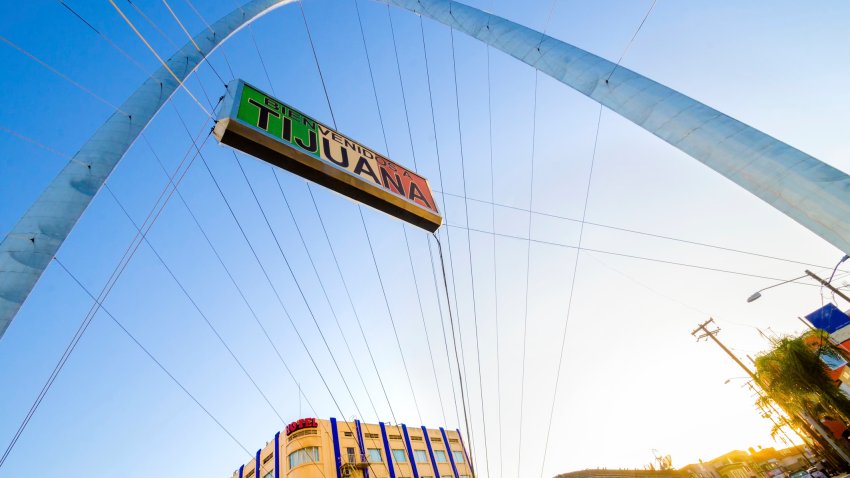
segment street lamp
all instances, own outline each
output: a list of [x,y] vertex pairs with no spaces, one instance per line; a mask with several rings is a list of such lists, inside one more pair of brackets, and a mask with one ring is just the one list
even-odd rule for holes
[[766,287],[755,292],[747,298],[747,302],[750,303],[760,298],[763,291],[785,284],[807,277],[808,274],[804,274],[804,275],[791,279]]

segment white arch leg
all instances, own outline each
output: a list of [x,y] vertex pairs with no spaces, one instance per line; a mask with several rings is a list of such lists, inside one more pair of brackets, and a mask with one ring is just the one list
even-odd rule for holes
[[[116,112],[101,126],[50,184],[0,244],[0,339],[25,300],[69,233],[116,165],[146,126],[180,85],[163,66],[153,74],[120,107],[121,112]],[[210,25],[213,32],[205,30],[193,38],[206,56],[235,32],[270,11],[294,0],[253,0]],[[183,83],[204,58],[190,42],[171,56],[166,63]]]

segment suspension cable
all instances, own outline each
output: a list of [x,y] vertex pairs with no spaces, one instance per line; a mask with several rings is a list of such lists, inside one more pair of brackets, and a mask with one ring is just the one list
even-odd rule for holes
[[157,59],[178,83],[178,86],[183,88],[186,92],[209,118],[214,119],[212,115],[201,103],[182,81],[180,79],[156,51],[140,31],[136,27],[115,2],[114,0],[108,0],[110,3],[138,37],[154,55]]
[[167,0],[161,0],[173,18],[188,38],[191,43],[200,54],[201,54],[202,58],[222,83],[222,84],[226,85],[227,83],[221,76],[209,60],[205,52],[200,47],[186,28],[178,16],[171,7]]
[[[584,221],[585,226],[586,225],[628,233],[704,247],[756,257],[806,266],[832,270],[832,266],[828,266],[776,256],[714,244],[697,241],[644,231],[627,228],[591,221]],[[519,207],[503,203],[471,197],[466,198],[471,201],[498,207],[529,213],[535,215],[556,219],[578,223],[582,222],[580,219]],[[433,192],[449,196],[462,198],[462,196],[444,191],[435,190]],[[847,272],[840,269],[838,271]]]
[[[434,132],[437,164],[440,181],[444,186],[445,182],[442,171],[440,150],[436,124],[436,116],[434,107],[429,64],[423,17],[419,16],[419,21],[425,67],[432,126]],[[464,417],[465,428],[470,442],[470,451],[473,450],[474,442],[468,422],[467,402],[463,384],[466,369],[465,364],[462,365],[461,356],[457,352],[457,347],[455,347],[455,361],[458,371],[461,401]],[[452,297],[446,282],[446,301],[450,310]],[[451,243],[449,230],[446,228],[448,254],[451,258]],[[443,217],[448,222],[448,210],[443,196]],[[455,310],[457,310],[457,297],[454,278],[452,277],[452,283],[454,292]],[[442,261],[442,245],[440,244],[441,267],[445,270],[445,265]],[[449,266],[453,277],[453,271],[449,260]],[[454,338],[454,329],[452,324],[452,334]],[[431,258],[433,262],[434,255],[432,251]],[[451,371],[451,361],[449,361],[449,368]],[[440,240],[435,234],[435,239]],[[450,314],[450,321],[453,319]],[[446,339],[444,330],[444,340]]]
[[[497,240],[494,234],[492,261],[493,266],[494,316],[494,321],[496,337],[496,381],[497,395],[496,393],[498,423],[502,424],[501,389],[500,342],[498,284],[497,249]],[[495,184],[493,126],[492,103],[491,56],[491,48],[489,44],[485,44],[486,53],[488,116],[488,132],[490,175],[490,196],[491,202],[495,202]],[[503,474],[504,458],[501,426],[497,426],[497,431],[499,442],[499,477]],[[492,230],[496,230],[496,208],[491,206],[491,224]],[[490,32],[490,26],[489,21],[492,16],[488,16],[487,31]]]
[[[140,233],[136,233],[99,294],[97,299],[81,323],[37,396],[8,446],[0,459],[0,469],[2,467],[11,452],[63,368],[78,344],[99,309],[99,304],[105,301],[141,244]],[[196,153],[189,161],[189,155],[193,149],[189,148],[174,171],[168,184],[165,185],[142,225],[142,229],[149,232],[172,197],[174,190],[168,187],[172,184],[179,184],[184,178],[189,167],[197,155]],[[199,134],[207,127],[205,121]],[[174,178],[180,173],[179,180],[174,182]],[[208,133],[204,142],[210,137]]]
[[[395,322],[389,303],[388,298],[379,267],[366,223],[362,205],[358,205],[358,209],[359,213],[375,268],[381,288],[389,318],[392,326],[406,376],[420,423],[423,421],[413,385]],[[338,128],[322,70],[319,61],[317,53],[302,2],[299,0],[299,5],[306,31],[325,96],[331,117],[334,129]]]
[[72,273],[58,257],[52,258],[84,292],[87,296],[95,302],[98,308],[104,312],[110,319],[137,347],[144,352],[146,356],[156,364],[160,370],[166,374],[176,386],[180,388],[208,417],[214,421],[219,428],[223,431],[251,458],[252,454],[233,434],[228,428],[223,425],[221,421],[212,414],[173,374],[107,309],[81,281],[76,275]]
[[128,53],[95,27],[79,13],[62,0],[57,0],[59,4],[66,8],[67,10],[93,31],[113,48],[133,64],[140,70],[148,75],[148,70],[140,63]]
[[542,478],[546,461],[550,435],[551,433],[551,421],[553,419],[563,361],[569,322],[573,302],[578,269],[579,260],[582,248],[584,233],[584,222],[586,217],[593,176],[593,172],[598,148],[599,134],[603,109],[604,108],[600,105],[594,138],[594,142],[586,188],[578,240],[573,267],[573,273],[570,282],[570,289],[564,321],[564,330],[562,336],[557,370],[555,376],[555,383],[547,426],[546,437],[543,450],[543,457],[540,472],[540,477]]
[[243,373],[246,376],[263,399],[281,421],[281,423],[285,423],[285,420],[253,377],[218,330],[212,323],[207,315],[188,291],[182,281],[181,282],[171,268],[150,241],[145,233],[141,230],[118,197],[106,183],[104,187],[125,215],[132,225],[141,235],[143,240],[148,247],[166,271],[176,284],[180,290],[203,320]]
[[[208,31],[215,37],[216,33],[212,27],[205,18],[195,6],[191,0],[183,0],[201,21],[205,26]],[[235,78],[235,74],[224,49],[223,44],[220,48],[223,58],[232,78]],[[240,10],[245,11],[241,9],[241,5],[239,5]]]
[[114,104],[61,72],[36,56],[0,34],[0,40],[50,71],[64,80],[73,86],[106,105],[130,118],[132,116]]
[[[476,301],[474,267],[470,233],[467,229],[467,249],[469,261],[469,269],[471,285],[471,296],[473,311],[474,336],[475,342],[481,412],[481,417],[484,437],[485,461],[488,478],[489,476],[489,456],[486,420],[486,414],[484,409],[483,386],[481,370],[481,357],[479,343],[479,332],[477,316],[477,305]],[[463,150],[463,140],[461,115],[459,103],[459,89],[457,77],[457,67],[454,34],[453,27],[450,31],[453,73],[458,131],[463,195],[467,196],[467,189],[465,169],[465,156]],[[465,222],[470,223],[468,201],[464,201],[465,215]],[[462,341],[460,318],[458,316],[458,329]],[[450,7],[450,15],[454,15]]]
[[[402,227],[412,275],[423,328],[426,340],[426,345],[431,361],[439,401],[444,423],[448,423],[435,364],[430,340],[425,319],[425,315],[414,265],[412,253],[406,226],[402,223]],[[394,53],[401,90],[405,117],[414,170],[418,172],[418,168],[406,97],[403,76],[401,70],[397,43],[393,21],[389,4],[387,4],[387,12],[393,44]],[[369,63],[370,73],[374,95],[377,103],[377,91],[374,79],[374,75],[371,70],[371,63]],[[381,125],[386,147],[389,152],[383,118],[381,116]],[[363,37],[365,50],[365,33]],[[360,27],[363,34],[362,22]],[[355,6],[358,0],[354,0]],[[358,9],[358,20],[359,18],[359,7]]]

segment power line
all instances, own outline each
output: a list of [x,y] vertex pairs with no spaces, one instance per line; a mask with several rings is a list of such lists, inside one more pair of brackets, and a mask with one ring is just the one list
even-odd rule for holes
[[[601,223],[590,221],[584,221],[584,224],[596,227],[661,239],[736,253],[778,261],[831,270],[832,266],[819,265],[807,262],[724,246],[686,239],[655,233],[627,228]],[[535,215],[573,222],[582,223],[580,219],[518,207],[507,204],[470,197],[466,198],[471,201],[498,207],[529,213]],[[463,196],[443,191],[435,190],[433,192],[454,197],[463,198]]]
[[[786,279],[744,272],[699,265],[679,262],[668,260],[610,251],[581,247],[581,251],[591,252],[659,263],[697,269],[731,274],[740,276],[777,281],[783,281]],[[579,249],[574,245],[536,239],[484,230],[475,228],[468,228],[472,231],[490,235],[494,235],[524,241],[530,241],[536,243],[565,248],[574,249]],[[467,226],[451,224],[446,224],[447,227],[463,229]],[[817,286],[814,284],[808,284],[800,282],[791,282],[802,285]]]

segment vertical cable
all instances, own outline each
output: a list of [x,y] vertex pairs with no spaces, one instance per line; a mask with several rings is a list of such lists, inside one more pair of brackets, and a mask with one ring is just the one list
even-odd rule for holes
[[[471,295],[473,310],[473,319],[475,336],[476,358],[478,375],[481,416],[484,437],[485,461],[488,478],[489,476],[489,456],[486,420],[486,414],[484,409],[483,386],[481,374],[481,359],[479,343],[479,332],[477,316],[477,307],[475,289],[474,267],[470,233],[467,228],[467,249],[469,261],[469,267],[471,286]],[[465,156],[463,150],[463,140],[461,115],[459,103],[459,88],[457,78],[457,66],[453,27],[450,31],[453,72],[456,106],[462,177],[463,195],[467,196],[467,189],[465,169]],[[468,200],[464,199],[465,219],[467,226],[469,225],[469,215]],[[458,329],[461,330],[460,320],[458,317]]]

